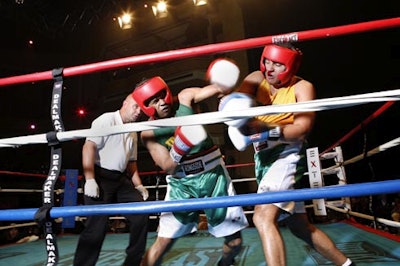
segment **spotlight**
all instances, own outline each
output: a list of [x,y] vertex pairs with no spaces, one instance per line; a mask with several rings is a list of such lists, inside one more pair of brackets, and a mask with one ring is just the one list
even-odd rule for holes
[[197,6],[202,6],[207,4],[207,0],[193,0],[194,5]]
[[80,117],[85,117],[87,114],[87,112],[85,108],[84,107],[80,107],[76,109],[76,114]]
[[118,18],[118,22],[121,29],[128,29],[132,28],[132,18],[131,14],[125,13],[121,15],[123,16],[119,16]]
[[158,4],[152,6],[152,10],[155,17],[158,18],[163,18],[167,16],[167,5],[165,1],[161,1],[157,3]]

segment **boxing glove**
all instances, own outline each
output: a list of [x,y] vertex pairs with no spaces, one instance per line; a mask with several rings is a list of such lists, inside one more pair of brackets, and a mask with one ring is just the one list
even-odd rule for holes
[[[235,92],[230,94],[223,97],[220,102],[218,108],[219,111],[234,111],[241,110],[249,108],[256,106],[256,103],[254,99],[249,95],[244,93]],[[234,127],[240,127],[244,125],[250,118],[251,117],[247,118],[237,119],[233,120],[224,122],[226,125]]]
[[272,141],[278,141],[281,135],[281,131],[280,127],[276,127],[262,132],[249,135],[243,134],[240,128],[230,126],[229,128],[228,126],[228,134],[230,138],[231,141],[237,150],[242,151],[244,151],[249,144],[256,142],[265,141],[267,140]]
[[180,163],[183,157],[184,156],[189,153],[191,149],[195,146],[199,144],[207,138],[207,134],[203,126],[199,125],[192,126],[186,126],[178,127],[175,131],[175,138],[174,143],[170,151],[170,155],[174,162]]
[[99,196],[99,188],[97,183],[95,179],[86,179],[86,181],[84,187],[84,195],[88,196],[89,197],[98,198]]
[[215,84],[219,85],[224,94],[229,94],[236,84],[239,78],[240,72],[239,68],[233,61],[226,59],[220,59],[213,60],[209,66],[207,72],[207,78],[211,84]]

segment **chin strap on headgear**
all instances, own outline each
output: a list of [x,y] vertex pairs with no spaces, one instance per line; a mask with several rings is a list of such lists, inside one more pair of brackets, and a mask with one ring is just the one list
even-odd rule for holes
[[132,94],[133,99],[135,100],[144,113],[148,116],[153,118],[156,113],[156,108],[148,106],[150,99],[159,93],[165,90],[165,96],[163,100],[168,104],[172,104],[173,101],[171,92],[168,86],[162,78],[157,76],[143,82],[136,86]]
[[290,80],[292,76],[296,74],[300,65],[302,54],[301,50],[295,49],[295,50],[285,47],[274,44],[266,45],[262,53],[260,61],[260,70],[265,74],[266,69],[265,64],[265,60],[267,59],[271,61],[279,63],[285,65],[286,69],[287,70],[277,75],[282,84],[286,83]]

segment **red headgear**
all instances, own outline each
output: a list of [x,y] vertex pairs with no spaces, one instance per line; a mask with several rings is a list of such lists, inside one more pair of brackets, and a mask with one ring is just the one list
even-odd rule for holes
[[171,92],[168,86],[160,76],[156,76],[139,84],[134,90],[132,94],[133,99],[135,100],[145,114],[150,117],[154,117],[156,111],[154,107],[148,107],[148,101],[156,95],[165,89],[166,94],[163,100],[168,104],[172,104],[173,101]]
[[265,63],[265,59],[285,65],[286,70],[278,75],[278,77],[282,84],[287,83],[293,75],[295,75],[300,65],[302,55],[301,51],[297,49],[295,50],[277,45],[273,44],[269,44],[271,45],[266,45],[263,51],[260,62],[260,69],[264,74],[266,70]]

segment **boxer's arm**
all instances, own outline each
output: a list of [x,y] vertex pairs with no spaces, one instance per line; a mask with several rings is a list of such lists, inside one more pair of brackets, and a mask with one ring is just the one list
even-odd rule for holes
[[193,103],[198,103],[202,101],[211,97],[220,96],[226,95],[231,92],[234,87],[239,79],[240,71],[238,67],[233,61],[227,59],[219,58],[210,63],[207,71],[206,78],[211,84],[201,88],[199,87],[193,87],[187,88],[181,91],[178,95],[179,103],[191,107]]
[[152,130],[148,131],[145,131],[141,132],[141,138],[143,143],[157,166],[158,166],[164,171],[170,174],[174,173],[175,169],[178,164],[172,160],[172,159],[167,148],[160,144],[155,140],[154,132]]
[[244,151],[247,146],[255,142],[268,141],[266,140],[274,141],[278,141],[281,137],[281,127],[277,126],[278,127],[268,128],[267,126],[259,127],[253,127],[246,125],[239,128],[231,126],[228,127],[228,134],[232,143],[238,151]]
[[261,83],[264,79],[265,78],[262,72],[260,71],[254,71],[247,75],[239,86],[236,92],[240,92],[252,95],[255,95],[258,88]]

